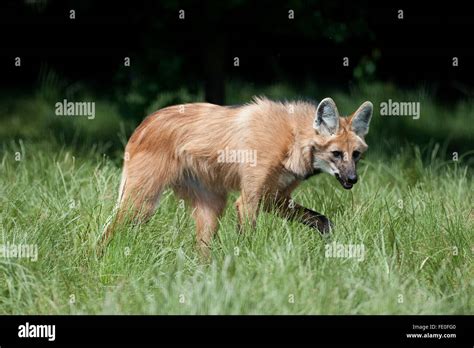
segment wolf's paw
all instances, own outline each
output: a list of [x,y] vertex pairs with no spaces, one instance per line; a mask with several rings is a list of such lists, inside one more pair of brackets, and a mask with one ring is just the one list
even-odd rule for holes
[[318,229],[321,234],[326,235],[330,234],[334,228],[334,224],[326,217],[325,216],[321,216],[318,218],[318,222],[316,228]]

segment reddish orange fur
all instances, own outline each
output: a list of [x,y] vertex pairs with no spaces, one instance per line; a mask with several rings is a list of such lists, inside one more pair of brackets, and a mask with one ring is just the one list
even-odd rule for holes
[[[116,223],[122,221],[127,207],[131,207],[134,219],[146,220],[153,212],[162,191],[169,186],[179,196],[191,204],[196,222],[197,239],[202,252],[206,254],[217,225],[218,219],[225,207],[228,193],[234,190],[240,191],[241,195],[236,203],[240,225],[245,218],[255,223],[259,206],[263,201],[266,209],[280,208],[282,215],[289,214],[287,206],[291,193],[305,177],[312,174],[312,157],[315,151],[326,152],[335,142],[346,147],[367,147],[362,139],[350,130],[351,118],[341,118],[337,135],[330,138],[319,135],[312,126],[317,106],[305,102],[283,103],[257,98],[251,103],[237,108],[232,108],[203,103],[198,103],[167,107],[147,117],[137,128],[127,143],[121,189],[119,196],[119,209],[116,221],[106,229],[103,239],[109,241]],[[218,163],[218,150],[227,149],[256,150],[258,164],[253,166],[249,163]],[[298,214],[307,216],[305,222],[309,221],[308,209],[297,205]]]

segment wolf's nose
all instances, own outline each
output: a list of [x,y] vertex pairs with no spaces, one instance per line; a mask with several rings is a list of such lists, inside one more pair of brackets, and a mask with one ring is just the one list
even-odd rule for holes
[[356,174],[351,174],[353,175],[349,175],[347,179],[347,180],[350,184],[354,184],[356,183],[358,178]]

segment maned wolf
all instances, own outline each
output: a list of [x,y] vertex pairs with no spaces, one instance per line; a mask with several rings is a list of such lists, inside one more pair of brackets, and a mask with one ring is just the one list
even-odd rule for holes
[[207,256],[212,237],[218,226],[218,219],[225,208],[228,193],[233,190],[241,191],[236,203],[239,231],[247,220],[254,227],[259,210],[274,211],[284,218],[297,220],[324,233],[329,232],[333,224],[323,215],[294,203],[291,199],[291,193],[302,181],[318,173],[325,172],[335,176],[345,189],[350,189],[357,181],[356,164],[367,148],[364,138],[368,131],[373,109],[372,103],[364,102],[352,116],[341,118],[332,98],[326,98],[317,105],[301,101],[281,103],[262,98],[254,98],[253,102],[242,106],[221,106],[205,103],[197,103],[173,106],[162,109],[147,117],[134,132],[125,148],[125,158],[115,219],[106,227],[102,236],[102,247],[109,241],[117,224],[125,221],[126,216],[136,222],[146,221],[153,213],[163,190],[168,187],[172,188],[176,195],[189,203],[196,223],[198,245],[202,253]]

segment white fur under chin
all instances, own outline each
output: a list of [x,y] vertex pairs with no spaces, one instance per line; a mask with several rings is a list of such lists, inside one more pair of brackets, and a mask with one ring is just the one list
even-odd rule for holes
[[321,171],[329,174],[334,176],[340,172],[334,166],[332,163],[328,163],[325,161],[318,158],[313,158],[313,168],[316,170],[321,170]]

